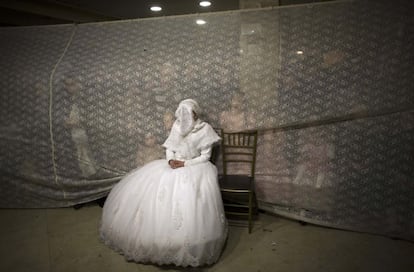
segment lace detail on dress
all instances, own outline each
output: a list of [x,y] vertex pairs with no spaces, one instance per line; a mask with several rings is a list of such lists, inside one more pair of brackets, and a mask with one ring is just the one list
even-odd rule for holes
[[226,223],[226,219],[224,213],[221,213],[220,216],[221,223],[224,224]]
[[180,202],[176,201],[174,206],[173,207],[173,225],[176,230],[178,230],[181,228],[183,219],[183,216],[181,211]]
[[158,195],[158,200],[159,202],[163,202],[164,198],[165,198],[166,190],[165,186],[162,186],[162,187],[159,192]]

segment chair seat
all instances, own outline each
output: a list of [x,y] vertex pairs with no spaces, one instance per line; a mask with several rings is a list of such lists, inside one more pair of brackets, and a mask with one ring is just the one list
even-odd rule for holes
[[247,191],[252,190],[252,186],[253,178],[248,176],[236,175],[225,175],[227,176],[220,177],[219,180],[219,184],[222,191],[228,191],[226,190],[235,191]]

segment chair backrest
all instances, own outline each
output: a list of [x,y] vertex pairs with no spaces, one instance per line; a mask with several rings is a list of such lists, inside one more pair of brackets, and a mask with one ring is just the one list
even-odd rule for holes
[[231,165],[243,165],[242,170],[243,174],[248,175],[254,178],[256,160],[257,138],[257,129],[252,131],[232,132],[227,132],[223,131],[221,136],[222,140],[221,146],[223,166],[223,174],[226,175],[228,174],[228,167]]

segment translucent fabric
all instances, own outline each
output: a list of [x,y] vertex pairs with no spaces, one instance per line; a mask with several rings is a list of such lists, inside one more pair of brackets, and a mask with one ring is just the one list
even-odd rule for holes
[[[257,196],[261,207],[277,214],[327,226],[381,234],[414,240],[414,151],[414,64],[413,4],[409,1],[330,1],[323,3],[279,8],[248,10],[90,24],[32,27],[0,27],[0,207],[64,207],[93,200],[105,196],[126,173],[152,160],[165,158],[162,144],[170,132],[178,102],[191,97],[199,102],[206,113],[199,117],[215,127],[229,130],[260,129],[256,181]],[[194,22],[201,16],[207,22],[203,26]]]

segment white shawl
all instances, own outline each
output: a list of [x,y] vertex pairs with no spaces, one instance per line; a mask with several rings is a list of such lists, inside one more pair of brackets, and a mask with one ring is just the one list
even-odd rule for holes
[[184,159],[192,159],[196,157],[200,156],[202,150],[211,146],[220,141],[220,138],[215,131],[209,124],[198,119],[195,122],[195,124],[191,132],[184,136],[182,136],[180,132],[179,125],[176,120],[172,128],[169,136],[163,144],[164,147],[174,152]]

